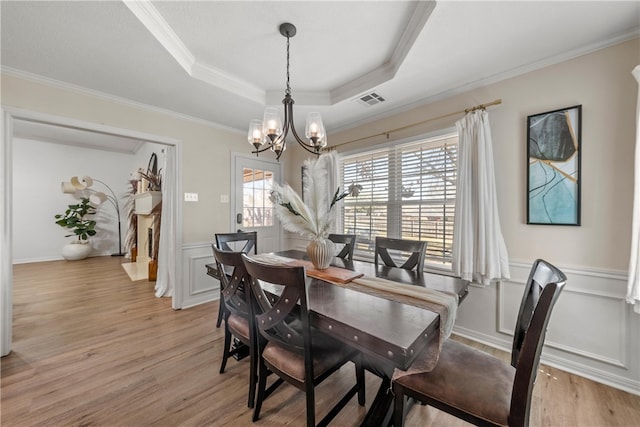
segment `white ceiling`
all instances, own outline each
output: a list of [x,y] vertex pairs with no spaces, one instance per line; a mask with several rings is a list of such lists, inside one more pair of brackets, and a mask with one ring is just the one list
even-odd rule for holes
[[[31,75],[170,111],[245,132],[251,118],[261,118],[265,104],[280,104],[286,83],[286,40],[277,29],[282,22],[293,22],[298,32],[291,40],[291,84],[297,128],[302,128],[307,111],[320,111],[329,132],[350,127],[602,48],[640,35],[640,1],[551,1],[438,1],[192,1],[43,1],[1,1],[2,68],[4,72]],[[358,97],[373,90],[386,100],[372,107],[356,101]]]

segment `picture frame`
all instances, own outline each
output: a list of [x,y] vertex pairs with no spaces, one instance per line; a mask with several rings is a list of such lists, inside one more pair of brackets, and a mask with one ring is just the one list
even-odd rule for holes
[[527,224],[581,226],[581,126],[582,104],[527,116]]

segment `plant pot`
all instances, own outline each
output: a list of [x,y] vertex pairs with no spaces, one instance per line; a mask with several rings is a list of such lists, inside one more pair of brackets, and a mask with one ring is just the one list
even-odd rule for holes
[[307,247],[307,254],[314,267],[319,270],[326,270],[330,265],[332,260],[335,255],[335,244],[331,240],[324,238],[318,238],[311,241]]
[[90,243],[87,241],[73,241],[66,244],[62,249],[62,255],[64,259],[72,261],[75,260],[79,260],[87,258],[90,253],[92,248]]

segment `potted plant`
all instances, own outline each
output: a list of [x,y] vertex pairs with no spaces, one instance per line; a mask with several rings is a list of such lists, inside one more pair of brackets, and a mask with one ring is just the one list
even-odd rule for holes
[[85,219],[85,216],[96,214],[96,208],[90,204],[89,198],[83,197],[78,204],[70,204],[64,214],[59,214],[55,215],[56,223],[62,227],[72,230],[72,234],[65,235],[64,237],[77,236],[77,240],[72,241],[63,247],[62,254],[65,259],[70,260],[77,260],[86,258],[89,255],[91,248],[88,238],[96,234],[95,226],[97,221],[90,219]]

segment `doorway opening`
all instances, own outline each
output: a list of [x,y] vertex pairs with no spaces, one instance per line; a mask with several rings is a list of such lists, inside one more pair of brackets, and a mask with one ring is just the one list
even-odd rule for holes
[[[182,148],[181,141],[162,136],[88,122],[20,109],[4,108],[2,112],[3,130],[3,144],[0,153],[0,162],[3,166],[0,182],[3,193],[1,200],[0,216],[2,242],[0,246],[0,306],[2,314],[0,316],[0,357],[7,354],[11,351],[12,331],[12,262],[12,237],[13,163],[13,147],[15,135],[15,124],[24,122],[52,126],[67,130],[79,131],[109,139],[146,141],[164,146],[168,166],[165,173],[164,179],[169,189],[166,205],[170,225],[169,232],[171,238],[164,241],[163,251],[170,257],[167,263],[167,276],[172,279],[172,309],[182,309],[182,288],[175,283],[175,278],[181,277],[180,250],[182,246],[182,206],[179,196],[181,188],[181,164]],[[163,215],[166,210],[163,205]]]

